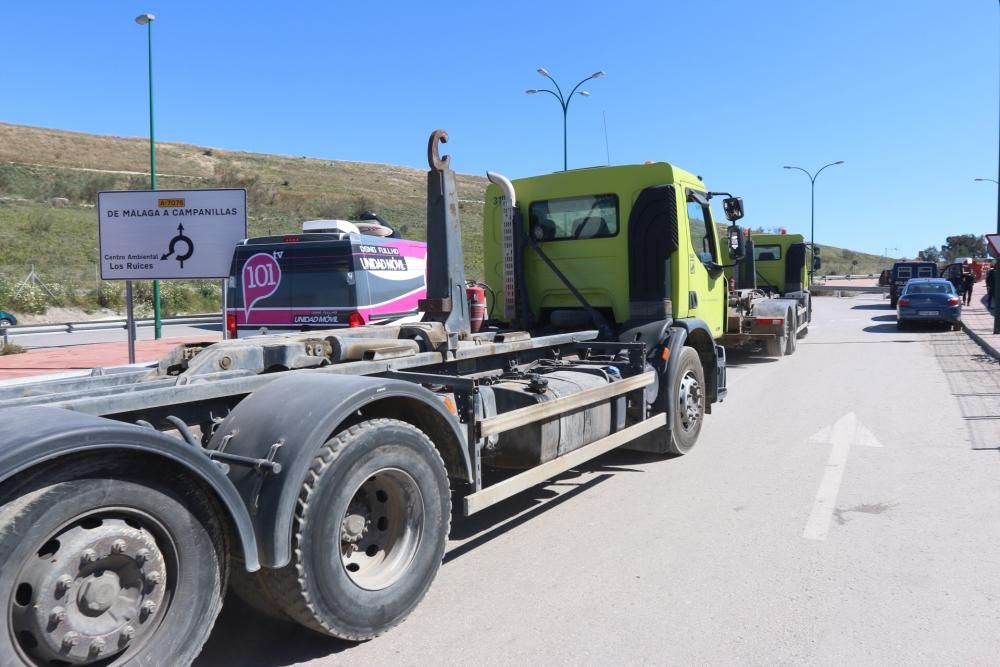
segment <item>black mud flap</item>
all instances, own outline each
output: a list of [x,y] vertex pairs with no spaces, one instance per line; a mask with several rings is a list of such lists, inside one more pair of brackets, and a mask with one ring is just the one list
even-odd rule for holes
[[[716,370],[717,376],[717,384],[716,401],[721,402],[726,398],[728,391],[726,384],[726,352],[724,346],[715,345],[716,352],[717,366]],[[706,411],[710,412],[709,406],[706,406]]]

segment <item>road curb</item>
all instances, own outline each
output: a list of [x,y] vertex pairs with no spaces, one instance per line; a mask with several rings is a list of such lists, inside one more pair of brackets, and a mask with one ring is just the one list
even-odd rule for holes
[[963,321],[962,326],[963,330],[990,356],[1000,362],[1000,352],[987,342],[984,338],[974,331]]

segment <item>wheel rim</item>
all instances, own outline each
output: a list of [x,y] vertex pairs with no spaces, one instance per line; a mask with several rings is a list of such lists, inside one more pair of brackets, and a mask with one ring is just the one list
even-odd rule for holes
[[696,428],[700,421],[702,414],[702,392],[701,387],[693,371],[687,370],[681,380],[678,397],[679,403],[679,412],[682,427],[687,433]]
[[148,515],[131,509],[111,512],[105,511],[78,517],[45,540],[21,566],[8,607],[8,626],[26,664],[60,664],[83,665],[101,662],[145,643],[153,635],[171,599],[175,578],[176,549],[162,528]]
[[407,473],[398,469],[382,469],[369,476],[356,490],[341,521],[341,559],[345,572],[354,584],[366,590],[379,590],[388,587],[402,577],[416,553],[424,528],[424,502],[416,481]]

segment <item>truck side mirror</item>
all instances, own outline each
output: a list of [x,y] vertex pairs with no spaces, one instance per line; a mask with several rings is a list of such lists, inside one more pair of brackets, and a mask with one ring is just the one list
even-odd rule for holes
[[723,200],[723,208],[725,216],[730,222],[734,222],[744,217],[744,211],[742,201],[742,199],[737,197],[728,197]]
[[822,265],[821,257],[817,254],[812,257],[812,271],[815,272],[821,269]]
[[741,261],[744,257],[746,253],[746,243],[743,231],[739,226],[734,224],[729,226],[727,231],[728,241],[729,256],[732,261],[737,262]]

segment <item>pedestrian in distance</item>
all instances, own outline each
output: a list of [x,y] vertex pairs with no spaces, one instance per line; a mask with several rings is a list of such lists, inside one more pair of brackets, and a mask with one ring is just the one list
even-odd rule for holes
[[995,267],[989,269],[986,278],[987,300],[987,308],[992,310],[993,306],[994,293],[995,285]]
[[971,271],[966,270],[962,272],[961,283],[961,292],[964,305],[970,305],[975,278]]

